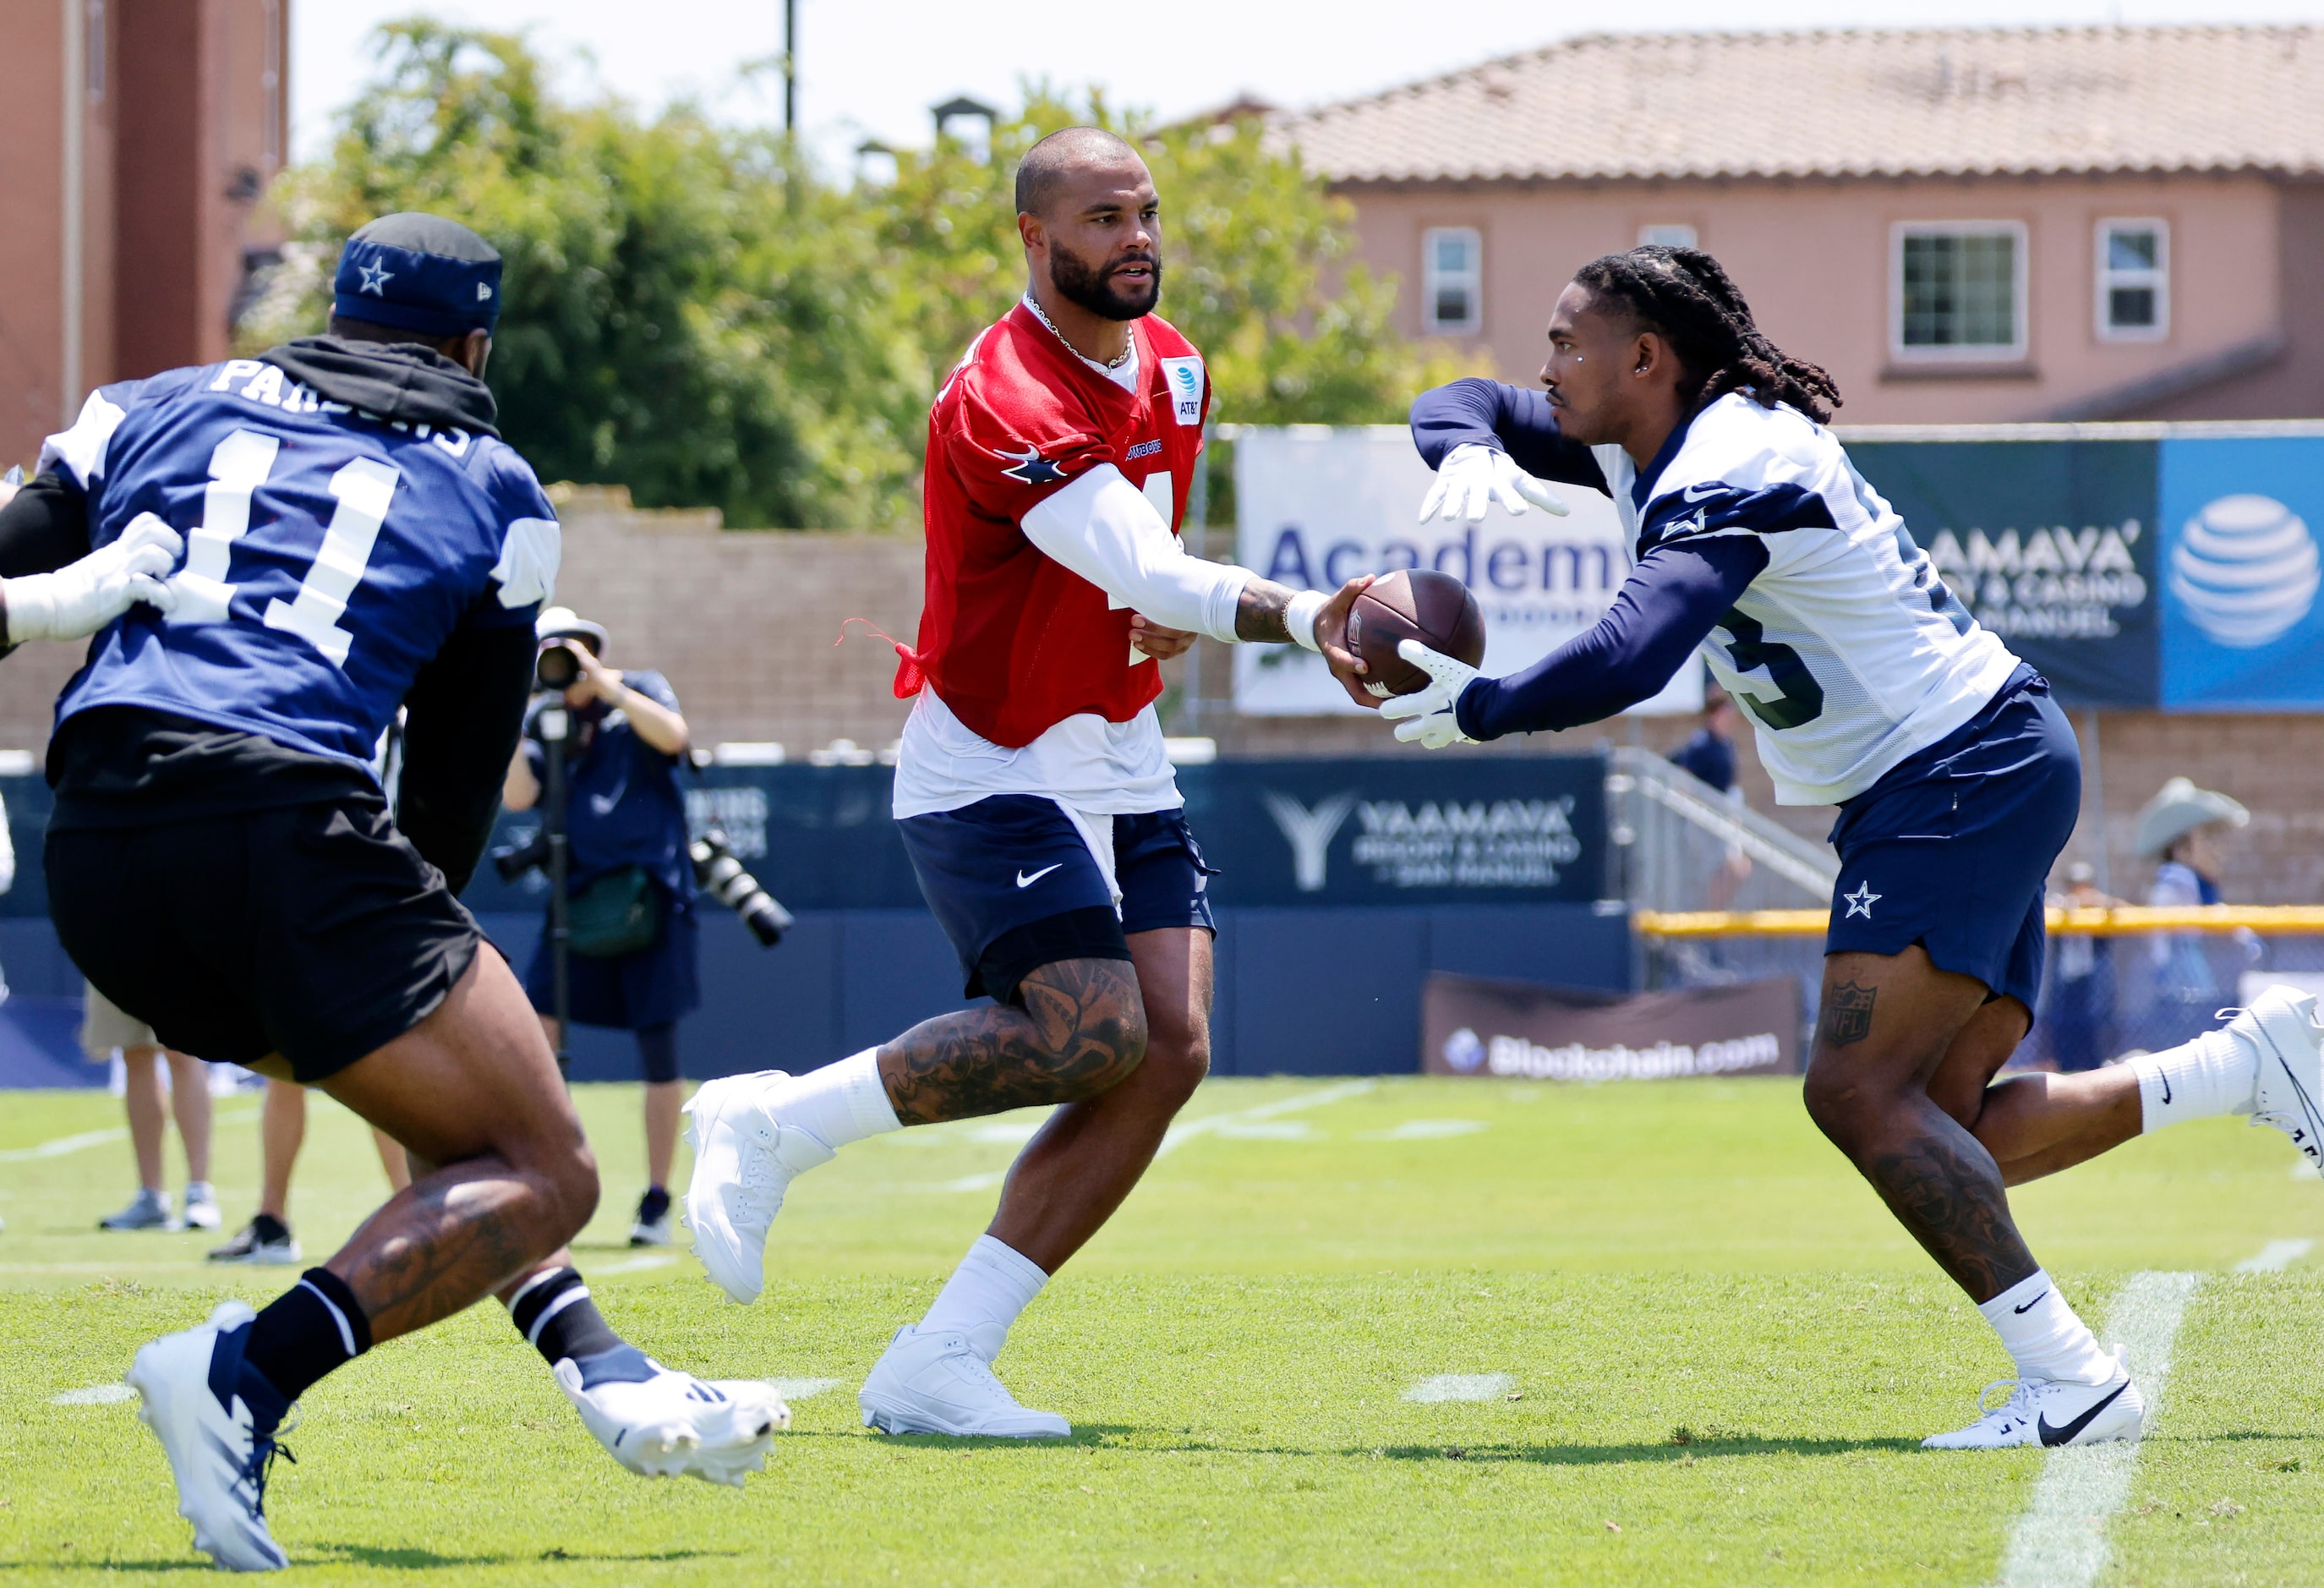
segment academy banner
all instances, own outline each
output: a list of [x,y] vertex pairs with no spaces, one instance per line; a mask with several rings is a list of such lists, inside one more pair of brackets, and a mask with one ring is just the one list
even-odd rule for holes
[[[1495,506],[1480,523],[1416,521],[1416,511],[1434,479],[1402,426],[1242,428],[1237,434],[1235,457],[1239,562],[1292,589],[1332,590],[1356,575],[1420,568],[1461,577],[1479,600],[1487,623],[1486,670],[1498,675],[1521,670],[1594,623],[1608,609],[1631,563],[1612,503],[1599,491],[1559,486],[1572,512],[1561,518],[1534,507],[1519,517]],[[1335,715],[1359,713],[1317,655],[1298,646],[1236,646],[1234,707],[1250,716]],[[1657,697],[1636,709],[1646,715],[1699,710],[1703,669],[1691,665]]]

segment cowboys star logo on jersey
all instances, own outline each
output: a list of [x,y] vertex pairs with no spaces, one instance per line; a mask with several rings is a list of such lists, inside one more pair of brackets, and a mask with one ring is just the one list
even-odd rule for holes
[[1055,463],[1042,457],[1036,448],[1029,446],[1020,454],[996,450],[995,456],[1012,460],[1013,466],[1000,471],[1003,475],[1030,485],[1045,485],[1065,479],[1065,472]]

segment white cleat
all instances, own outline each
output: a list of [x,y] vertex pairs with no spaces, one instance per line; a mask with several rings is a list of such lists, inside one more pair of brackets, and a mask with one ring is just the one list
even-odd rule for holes
[[1061,1416],[1021,1408],[961,1333],[923,1334],[908,1325],[899,1329],[867,1379],[858,1398],[864,1425],[891,1435],[918,1434],[1014,1438],[1069,1437],[1072,1427]]
[[[1989,1449],[2022,1446],[2063,1446],[2138,1440],[2143,1431],[2144,1404],[2128,1372],[2124,1349],[2116,1346],[2116,1369],[2107,1380],[2098,1386],[2038,1380],[2002,1380],[1987,1385],[1978,1399],[1982,1415],[1975,1423],[1956,1432],[1934,1435],[1922,1441],[1925,1449]],[[1996,1389],[2006,1387],[2012,1392],[2000,1405],[1987,1408],[1986,1401]]]
[[770,1230],[793,1177],[835,1157],[834,1149],[811,1132],[777,1118],[767,1103],[788,1073],[776,1070],[706,1082],[685,1106],[695,1161],[685,1201],[686,1221],[694,1233],[693,1250],[712,1279],[736,1302],[752,1303],[764,1286],[764,1250]]
[[211,1389],[211,1371],[221,1337],[252,1322],[255,1313],[241,1301],[220,1303],[207,1324],[152,1341],[139,1351],[125,1380],[143,1397],[139,1417],[162,1440],[180,1496],[179,1511],[194,1528],[194,1544],[223,1570],[278,1571],[289,1565],[287,1555],[272,1537],[263,1510],[269,1465],[279,1446],[274,1438],[255,1436],[252,1409],[238,1393],[224,1405]]
[[2258,1079],[2251,1116],[2253,1123],[2266,1123],[2284,1132],[2312,1166],[2324,1169],[2324,1034],[2316,1022],[2317,997],[2280,985],[2268,988],[2247,1007],[2237,1012],[2224,1029],[2254,1048],[2258,1056]]
[[641,1353],[638,1359],[653,1375],[643,1380],[608,1379],[585,1389],[581,1368],[569,1357],[555,1364],[555,1377],[592,1435],[624,1467],[647,1477],[690,1476],[740,1488],[747,1473],[761,1471],[774,1435],[790,1426],[790,1410],[771,1386],[758,1380],[707,1381],[669,1370]]

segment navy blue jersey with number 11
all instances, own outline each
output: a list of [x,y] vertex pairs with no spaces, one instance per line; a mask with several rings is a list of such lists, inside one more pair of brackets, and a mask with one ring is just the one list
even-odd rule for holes
[[493,436],[374,419],[319,397],[272,365],[238,360],[99,388],[70,429],[49,439],[41,465],[87,494],[92,546],[115,540],[139,514],[151,512],[186,537],[186,558],[171,580],[178,603],[168,615],[141,605],[95,637],[88,661],[59,699],[57,722],[100,706],[135,706],[260,735],[291,749],[364,764],[421,669],[462,627],[530,625],[553,585],[560,545],[554,514],[528,464]]

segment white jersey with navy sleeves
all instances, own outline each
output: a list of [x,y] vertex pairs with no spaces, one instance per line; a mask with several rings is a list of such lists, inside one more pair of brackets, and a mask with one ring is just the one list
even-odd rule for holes
[[139,513],[152,512],[187,537],[186,558],[171,580],[179,600],[168,615],[138,606],[95,637],[87,663],[60,697],[57,722],[100,706],[135,706],[260,735],[288,748],[363,765],[420,670],[458,628],[530,625],[552,590],[559,557],[559,527],[535,475],[515,451],[491,435],[375,419],[321,398],[271,364],[237,360],[99,388],[69,429],[48,439],[40,464],[87,494],[92,546],[109,544]]
[[1783,804],[1840,803],[1867,790],[1887,771],[1969,722],[2006,682],[2020,662],[1945,586],[1898,515],[1857,472],[1831,432],[1784,404],[1765,409],[1740,392],[1713,402],[1680,430],[1643,478],[1618,445],[1592,448],[1637,556],[1659,545],[1723,536],[1757,536],[1769,560],[1712,632],[1704,650],[1714,677],[1754,718],[1760,755]]

